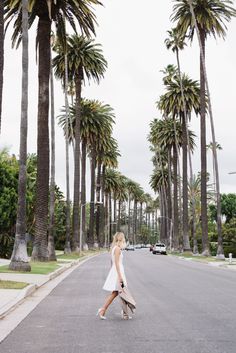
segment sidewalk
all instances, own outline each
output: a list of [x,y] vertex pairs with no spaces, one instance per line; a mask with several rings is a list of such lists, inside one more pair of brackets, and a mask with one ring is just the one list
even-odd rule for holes
[[226,257],[225,260],[219,260],[212,258],[211,262],[206,259],[196,256],[189,257],[173,254],[168,254],[170,255],[180,259],[181,260],[190,261],[194,262],[203,263],[213,267],[220,268],[235,270],[236,270],[236,259],[232,259],[232,263],[230,265],[228,257],[227,259]]
[[[28,284],[24,289],[0,289],[0,319],[2,319],[6,316],[12,311],[20,304],[24,301],[25,298],[29,296],[39,288],[53,279],[57,277],[64,272],[73,267],[82,263],[89,258],[99,255],[101,253],[96,253],[94,254],[89,254],[75,260],[62,260],[58,263],[59,267],[54,271],[46,275],[39,274],[21,273],[0,273],[0,280],[12,281],[19,282],[24,282]],[[4,259],[0,259],[0,266],[8,265],[10,261]]]

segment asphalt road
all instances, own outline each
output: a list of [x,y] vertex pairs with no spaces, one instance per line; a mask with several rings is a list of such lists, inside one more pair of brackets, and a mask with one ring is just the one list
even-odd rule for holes
[[124,263],[129,286],[137,302],[137,311],[132,320],[125,321],[120,318],[120,305],[119,300],[115,301],[107,314],[107,321],[102,321],[95,316],[97,308],[103,303],[106,293],[101,289],[109,269],[110,262],[108,253],[92,259],[77,269],[54,289],[50,295],[42,301],[0,345],[0,353],[131,353],[236,353],[236,271],[214,268],[208,265],[186,261],[168,256],[153,255],[146,249],[124,253]]

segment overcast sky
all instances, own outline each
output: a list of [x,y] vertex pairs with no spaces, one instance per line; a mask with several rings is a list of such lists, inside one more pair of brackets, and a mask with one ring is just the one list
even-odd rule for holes
[[[119,162],[119,169],[125,175],[140,183],[146,192],[152,192],[149,186],[149,179],[152,172],[151,154],[147,140],[151,120],[161,116],[154,105],[158,98],[163,93],[162,76],[160,71],[169,64],[175,64],[175,55],[165,48],[164,41],[167,36],[167,32],[173,25],[170,21],[170,16],[172,12],[173,0],[149,0],[145,3],[135,0],[107,0],[104,7],[96,8],[97,19],[99,24],[96,41],[103,45],[104,54],[109,64],[105,77],[99,86],[92,83],[83,89],[83,96],[100,100],[111,105],[115,109],[116,119],[114,134],[117,139],[122,156]],[[236,18],[228,26],[228,34],[226,40],[209,38],[206,45],[207,59],[207,65],[215,123],[217,140],[223,148],[219,155],[219,161],[222,192],[236,192],[236,175],[227,174],[236,170],[236,94],[235,86],[236,80],[236,44],[235,40],[236,28]],[[21,50],[11,49],[9,32],[6,38],[5,50],[4,95],[2,134],[0,138],[0,147],[9,146],[12,153],[18,154],[19,146],[19,132],[21,81]],[[30,75],[29,98],[29,127],[28,148],[29,152],[36,152],[37,126],[37,69],[35,59],[35,27],[30,30]],[[199,51],[196,40],[181,53],[182,70],[190,75],[194,79],[199,79]],[[65,181],[64,140],[61,130],[57,126],[56,133],[56,177],[58,185],[65,191]],[[60,83],[57,81],[55,90],[56,108],[56,114],[59,114],[63,99]],[[191,125],[197,136],[197,145],[199,142],[199,122],[198,118],[193,118]],[[196,173],[200,167],[200,156],[199,149],[195,150],[194,167]],[[211,141],[209,119],[207,123],[209,134],[207,142]],[[209,155],[209,171],[211,172],[211,159]]]

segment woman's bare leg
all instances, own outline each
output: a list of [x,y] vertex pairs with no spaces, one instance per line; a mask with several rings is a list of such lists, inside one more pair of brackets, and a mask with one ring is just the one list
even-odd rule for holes
[[107,298],[105,303],[103,307],[102,308],[101,313],[104,317],[106,311],[115,298],[118,296],[118,291],[113,291]]

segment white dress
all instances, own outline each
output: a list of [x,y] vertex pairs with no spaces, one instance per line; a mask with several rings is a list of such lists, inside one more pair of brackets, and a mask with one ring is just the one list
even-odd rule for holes
[[[107,291],[118,291],[119,289],[118,276],[115,264],[115,257],[114,253],[117,246],[114,246],[111,253],[112,265],[112,266],[109,272],[106,280],[104,284],[103,289]],[[119,263],[121,275],[123,279],[125,287],[126,285],[127,287],[127,283],[124,270],[123,261],[123,256],[122,251],[119,258]]]

